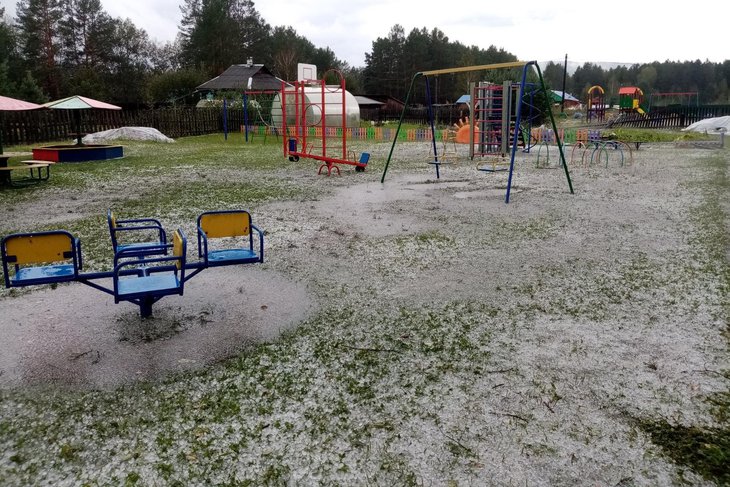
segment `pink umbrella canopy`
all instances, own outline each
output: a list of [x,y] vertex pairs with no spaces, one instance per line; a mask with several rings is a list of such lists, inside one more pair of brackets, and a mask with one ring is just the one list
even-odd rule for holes
[[[21,100],[3,96],[0,96],[0,115],[2,111],[20,111],[37,109],[44,108],[40,105],[39,105]],[[3,153],[2,134],[2,116],[0,116],[0,155]]]
[[21,100],[3,96],[0,96],[0,110],[7,111],[16,111],[31,110],[36,109],[43,108],[43,106]]

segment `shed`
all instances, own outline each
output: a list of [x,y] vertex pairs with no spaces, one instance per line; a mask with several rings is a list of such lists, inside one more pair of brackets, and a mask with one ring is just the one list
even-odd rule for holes
[[[566,92],[565,95],[565,107],[570,108],[574,108],[581,105],[581,101],[574,96]],[[550,90],[549,94],[554,104],[555,103],[561,103],[563,98],[563,91],[555,90]]]
[[464,94],[458,98],[454,104],[457,105],[464,104],[469,105],[471,100],[471,99],[469,94]]
[[366,108],[378,108],[383,107],[384,103],[365,96],[355,95],[355,98],[361,108],[365,107]]
[[360,95],[358,96],[354,96],[359,105],[359,111],[361,120],[373,121],[374,122],[379,122],[383,120],[382,109],[386,106],[383,102],[375,100],[369,97]]
[[371,94],[367,97],[373,100],[378,101],[384,104],[383,109],[389,112],[396,112],[400,113],[403,109],[405,105],[403,101],[397,99],[390,95]]

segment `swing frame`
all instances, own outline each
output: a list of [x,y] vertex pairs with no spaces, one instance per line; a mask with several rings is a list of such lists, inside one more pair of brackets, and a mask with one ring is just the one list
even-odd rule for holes
[[[424,77],[426,84],[426,92],[428,100],[428,109],[434,156],[434,161],[430,163],[435,167],[437,180],[440,178],[440,168],[441,162],[438,157],[433,116],[432,104],[430,92],[429,76],[476,71],[487,71],[501,69],[522,68],[522,73],[520,85],[514,130],[512,137],[508,180],[505,198],[505,203],[509,203],[514,169],[514,164],[518,143],[519,132],[522,113],[522,101],[524,97],[528,69],[533,66],[537,72],[541,89],[547,101],[549,99],[542,74],[539,66],[536,61],[517,61],[511,62],[441,69],[418,72],[413,75],[407,94],[396,131],[380,182],[384,183],[385,179],[407,108],[416,80],[420,77]],[[565,159],[562,141],[556,136],[561,161],[571,194],[575,194],[570,175]],[[554,133],[558,134],[557,126],[551,110],[547,109]]]

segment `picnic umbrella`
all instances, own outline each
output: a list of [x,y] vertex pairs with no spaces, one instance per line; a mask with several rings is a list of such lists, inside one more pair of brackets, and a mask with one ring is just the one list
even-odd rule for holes
[[[43,106],[21,100],[3,96],[0,96],[0,117],[2,116],[2,111],[17,111],[30,110],[42,108]],[[3,153],[2,138],[2,119],[0,118],[0,155]]]
[[53,101],[44,104],[41,106],[51,109],[56,109],[73,110],[76,124],[77,145],[82,145],[81,123],[80,110],[89,109],[98,109],[121,110],[121,107],[100,101],[77,95]]

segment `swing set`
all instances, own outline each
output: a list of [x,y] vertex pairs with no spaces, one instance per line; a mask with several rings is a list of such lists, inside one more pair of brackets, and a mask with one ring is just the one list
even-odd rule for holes
[[[479,156],[505,156],[509,151],[510,159],[508,169],[509,173],[505,199],[505,203],[509,203],[517,148],[520,143],[521,124],[523,120],[523,104],[531,108],[531,103],[525,103],[526,97],[532,98],[535,90],[528,92],[527,74],[530,67],[534,67],[537,73],[539,82],[538,90],[542,92],[545,100],[549,99],[540,68],[536,61],[524,62],[510,62],[432,70],[415,73],[411,81],[390,151],[381,178],[383,184],[396,145],[407,107],[417,79],[424,78],[433,148],[433,161],[428,162],[435,167],[436,179],[440,179],[440,166],[449,162],[438,155],[429,77],[438,75],[482,71],[490,71],[522,68],[521,80],[519,84],[508,82],[499,85],[484,83],[472,87],[472,113],[470,141],[470,157]],[[556,136],[561,162],[571,194],[575,193],[565,159],[562,142]],[[553,130],[557,135],[558,131],[551,109],[547,108]],[[496,169],[494,163],[491,170],[485,167],[479,170],[491,172]],[[530,150],[526,144],[525,149]]]
[[[263,135],[263,143],[266,143],[266,139],[268,135],[274,135],[278,142],[279,134],[279,130],[273,122],[271,114],[274,100],[279,95],[279,91],[275,90],[262,90],[256,91],[250,89],[251,81],[249,77],[249,88],[242,93],[243,101],[244,133],[245,142],[252,142],[257,135]],[[258,130],[254,129],[258,126]]]

